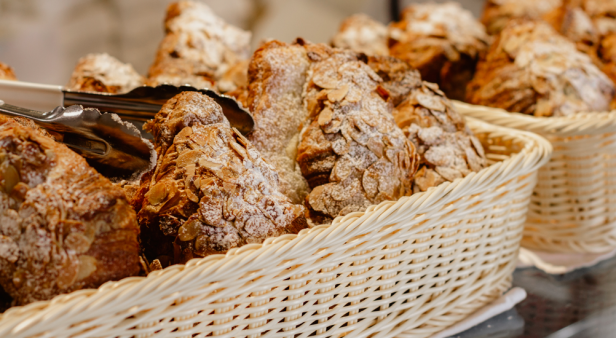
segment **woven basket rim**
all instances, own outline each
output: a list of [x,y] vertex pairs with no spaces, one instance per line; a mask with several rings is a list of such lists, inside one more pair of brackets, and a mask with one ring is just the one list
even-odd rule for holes
[[[321,225],[302,230],[298,235],[290,234],[269,238],[262,244],[250,244],[230,250],[226,255],[219,254],[190,260],[186,265],[175,265],[151,273],[145,277],[130,277],[114,282],[108,282],[96,289],[88,289],[57,296],[52,299],[10,308],[0,316],[0,337],[11,334],[30,335],[29,329],[41,322],[52,323],[55,318],[70,316],[75,317],[75,322],[92,320],[106,314],[121,312],[113,305],[135,300],[132,307],[123,312],[128,316],[139,311],[140,300],[154,294],[159,300],[179,294],[184,289],[167,290],[169,285],[177,286],[183,282],[195,279],[208,290],[213,291],[221,287],[217,282],[243,276],[264,269],[284,253],[287,260],[290,256],[299,257],[316,252],[327,243],[327,238],[344,232],[346,236],[365,233],[373,222],[387,217],[388,221],[395,222],[397,213],[413,211],[419,217],[426,206],[445,205],[458,199],[457,195],[461,191],[468,195],[475,194],[536,170],[548,162],[552,152],[552,146],[547,140],[536,134],[494,125],[467,116],[468,125],[471,129],[507,139],[515,139],[524,143],[524,147],[517,153],[502,161],[453,182],[446,182],[425,192],[371,206],[364,212],[356,212],[337,218],[329,225]],[[319,245],[305,245],[307,240]],[[277,260],[276,266],[285,263]]]
[[514,112],[510,112],[500,108],[471,104],[453,100],[454,105],[462,114],[479,118],[485,121],[499,125],[517,129],[521,129],[537,133],[542,135],[559,136],[563,137],[606,132],[612,131],[616,125],[616,110],[597,112],[584,112],[562,117],[537,117],[530,115]]

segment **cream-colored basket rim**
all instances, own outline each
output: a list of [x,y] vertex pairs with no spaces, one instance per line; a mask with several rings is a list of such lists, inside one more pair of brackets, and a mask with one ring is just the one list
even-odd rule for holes
[[529,131],[543,135],[549,135],[565,137],[598,133],[616,132],[616,110],[611,111],[578,113],[570,116],[562,117],[537,117],[520,113],[513,113],[502,109],[484,106],[474,105],[458,101],[453,101],[456,108],[466,116],[470,116],[495,124],[512,128]]
[[[79,323],[86,323],[88,327],[95,327],[121,314],[127,318],[157,302],[163,307],[168,299],[180,296],[190,297],[194,290],[202,292],[219,290],[224,287],[224,281],[250,278],[265,270],[268,274],[277,273],[290,267],[284,262],[302,257],[309,257],[314,253],[334,246],[343,238],[347,240],[360,235],[370,233],[386,220],[389,224],[411,218],[420,219],[426,217],[421,210],[444,206],[462,197],[479,193],[498,186],[517,177],[531,173],[545,164],[551,156],[552,147],[548,141],[536,134],[493,125],[471,118],[467,118],[470,127],[477,132],[490,134],[491,138],[499,137],[506,141],[511,140],[523,144],[521,151],[478,172],[452,182],[446,182],[425,192],[372,206],[365,212],[357,212],[335,219],[331,225],[322,225],[303,230],[297,235],[285,235],[268,239],[262,244],[250,244],[231,250],[225,255],[214,255],[189,261],[186,265],[176,265],[152,273],[145,277],[130,277],[117,282],[109,282],[96,289],[82,290],[25,306],[11,308],[0,316],[0,337],[26,337],[38,335],[45,335],[45,331],[66,327],[66,336],[82,332],[83,328]],[[227,288],[220,292],[225,296],[232,296],[234,291]],[[105,334],[96,330],[90,332],[94,337]],[[250,282],[258,284],[259,280]]]

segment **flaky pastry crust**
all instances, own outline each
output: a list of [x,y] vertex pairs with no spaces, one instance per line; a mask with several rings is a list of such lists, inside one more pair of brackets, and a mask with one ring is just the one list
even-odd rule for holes
[[0,116],[0,278],[0,284],[13,299],[14,305],[23,305],[34,301],[49,299],[58,294],[85,288],[94,288],[109,280],[116,280],[139,273],[138,256],[140,251],[138,239],[139,231],[134,212],[128,203],[122,190],[87,165],[86,161],[71,150],[36,131],[17,123],[13,119]]
[[67,89],[77,91],[103,92],[112,93],[124,93],[144,84],[144,78],[136,72],[134,68],[129,64],[123,63],[117,59],[107,54],[89,54],[79,60],[71,76]]
[[351,50],[369,55],[389,55],[387,41],[388,31],[385,25],[372,19],[368,16],[364,14],[356,14],[347,18],[342,22],[338,32],[332,39],[331,43],[334,47]]
[[464,99],[466,85],[472,78],[475,65],[481,54],[487,50],[490,39],[481,23],[476,20],[469,11],[465,10],[457,3],[450,2],[443,4],[428,3],[411,5],[403,11],[402,20],[391,24],[389,28],[389,37],[390,55],[402,59],[420,71],[422,78],[426,81],[437,83],[450,99]]
[[[178,86],[187,84],[199,88],[212,88],[224,92],[234,90],[236,85],[234,81],[228,81],[229,77],[233,78],[233,74],[228,74],[225,80],[225,74],[238,64],[246,61],[249,57],[251,33],[232,26],[228,24],[214,14],[209,7],[202,3],[194,1],[179,1],[170,5],[167,10],[165,22],[166,35],[161,43],[154,62],[149,71],[148,84],[154,86],[166,83]],[[218,81],[222,81],[219,87]]]
[[305,103],[308,110],[308,120],[300,138],[297,159],[303,174],[312,189],[306,200],[312,221],[316,223],[327,223],[337,216],[364,210],[369,206],[387,200],[394,200],[411,194],[411,180],[417,168],[417,155],[413,146],[395,123],[391,114],[391,104],[387,102],[389,93],[381,85],[382,79],[352,51],[335,49],[322,45],[307,45],[308,55],[311,61],[305,93]]
[[467,102],[501,108],[510,111],[539,116],[566,116],[579,112],[608,111],[615,92],[614,84],[592,62],[590,57],[577,50],[574,44],[560,35],[547,23],[539,21],[513,20],[501,32],[485,57],[479,62],[475,76],[468,89]]
[[226,252],[230,249],[251,243],[260,243],[268,237],[289,233],[296,233],[307,226],[303,207],[292,203],[278,191],[278,175],[273,167],[264,161],[255,147],[236,130],[231,128],[223,114],[220,106],[207,96],[194,92],[183,92],[168,101],[147,128],[154,136],[159,159],[154,172],[144,176],[140,190],[135,196],[132,203],[138,209],[138,218],[142,228],[142,241],[148,258],[153,259],[164,256],[173,263],[183,263],[191,258]]

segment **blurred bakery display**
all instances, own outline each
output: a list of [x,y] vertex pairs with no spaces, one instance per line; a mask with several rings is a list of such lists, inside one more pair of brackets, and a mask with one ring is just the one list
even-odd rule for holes
[[[139,73],[145,74],[153,61],[155,52],[164,34],[160,15],[172,0],[58,0],[54,1],[34,0],[0,0],[0,60],[11,65],[21,80],[41,83],[58,84],[68,83],[71,72],[81,57],[90,53],[109,53],[123,62],[132,64]],[[399,9],[417,1],[343,0],[202,0],[218,15],[230,24],[253,32],[252,45],[253,49],[265,38],[275,38],[288,43],[299,36],[314,42],[327,42],[342,20],[353,13],[362,12],[383,23],[390,21],[391,3],[398,3]],[[483,0],[461,0],[460,3],[478,18],[483,4]]]

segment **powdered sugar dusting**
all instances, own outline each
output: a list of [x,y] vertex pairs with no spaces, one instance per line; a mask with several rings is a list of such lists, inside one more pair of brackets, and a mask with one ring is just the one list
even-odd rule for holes
[[108,54],[105,53],[101,54],[89,54],[79,60],[72,75],[67,88],[71,90],[97,91],[90,82],[92,80],[99,81],[102,91],[117,93],[127,92],[136,87],[143,85],[144,81],[143,77],[137,73],[130,64],[123,63]]
[[537,116],[566,116],[579,112],[608,111],[615,92],[614,85],[607,76],[596,67],[588,56],[578,51],[575,45],[558,34],[546,22],[514,21],[504,29],[486,57],[478,66],[477,74],[470,86],[473,90],[468,102],[499,107],[511,111],[516,111]]
[[373,20],[368,16],[364,14],[356,14],[344,20],[340,27],[339,31],[332,39],[332,45],[336,47],[350,49],[354,51],[364,53],[368,55],[389,55],[387,43],[387,27],[379,22]]
[[[147,190],[143,197],[138,217],[140,221],[154,231],[151,237],[164,236],[161,245],[147,248],[157,255],[173,255],[175,263],[183,262],[192,257],[220,253],[248,243],[260,243],[268,237],[297,232],[306,226],[302,206],[293,204],[279,190],[279,177],[274,167],[264,161],[253,145],[236,130],[230,128],[218,105],[207,96],[194,92],[185,92],[171,99],[157,115],[153,128],[160,159],[151,180],[144,182]],[[180,253],[166,252],[164,243],[173,243],[180,247]],[[200,113],[195,113],[194,108],[200,108]],[[174,135],[170,143],[169,135]]]

